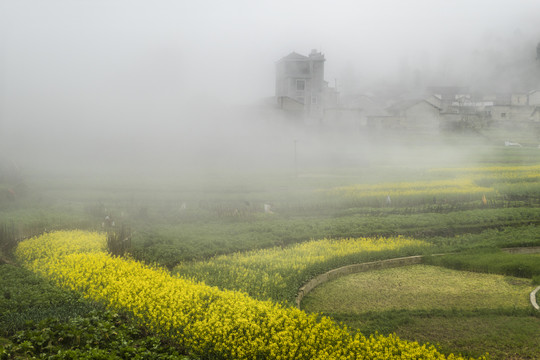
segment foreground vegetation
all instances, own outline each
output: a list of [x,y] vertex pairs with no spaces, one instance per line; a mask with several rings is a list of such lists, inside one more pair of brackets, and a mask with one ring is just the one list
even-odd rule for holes
[[[420,359],[447,359],[434,347],[401,340],[394,336],[364,336],[360,333],[350,334],[346,328],[340,327],[328,318],[307,314],[296,308],[283,307],[274,303],[255,300],[240,292],[224,291],[185,279],[172,277],[161,269],[148,267],[132,260],[112,257],[104,252],[105,238],[97,234],[78,232],[56,232],[22,242],[17,248],[16,256],[26,267],[51,279],[61,286],[82,292],[86,296],[111,308],[126,310],[150,329],[172,339],[195,355],[205,359],[255,359],[259,358],[286,359],[356,359],[360,357],[395,359],[411,358]],[[452,359],[462,358],[449,355]]]
[[44,358],[57,359],[179,359],[183,357],[179,349],[169,342],[152,334],[124,314],[105,309],[103,306],[85,299],[78,293],[60,288],[29,271],[17,266],[2,264],[0,268],[0,287],[2,291],[0,298],[0,359]]
[[[284,172],[206,175],[202,177],[185,177],[167,181],[161,179],[97,180],[28,178],[26,184],[4,185],[0,202],[0,267],[14,269],[17,262],[11,255],[16,244],[23,239],[55,230],[80,229],[110,234],[109,239],[123,240],[127,235],[131,241],[120,245],[118,254],[128,251],[132,259],[146,263],[153,272],[158,265],[188,278],[195,284],[203,282],[223,290],[243,291],[245,299],[270,300],[283,310],[289,307],[299,286],[311,278],[334,267],[360,262],[414,254],[455,253],[447,256],[430,258],[432,265],[469,271],[494,273],[521,278],[533,285],[540,282],[536,255],[506,254],[500,248],[539,246],[540,185],[538,149],[497,149],[490,155],[476,157],[473,163],[450,167],[432,166],[411,168],[407,166],[309,169],[296,176]],[[331,316],[350,325],[349,330],[360,329],[367,337],[376,331],[385,335],[397,332],[401,338],[441,344],[442,354],[464,353],[475,357],[489,351],[495,359],[511,355],[517,358],[538,357],[527,349],[532,340],[527,334],[537,333],[538,314],[526,308],[501,306],[495,309],[443,309],[373,310],[356,314],[335,313]],[[97,302],[73,300],[69,305],[43,306],[32,313],[19,310],[0,315],[0,327],[3,331],[1,345],[16,346],[30,340],[32,329],[42,331],[63,322],[95,321],[95,308],[115,299],[112,295]],[[160,348],[151,340],[171,336],[160,331],[161,326],[141,325],[132,307],[121,305],[132,310],[127,317],[120,308],[112,310],[114,326],[138,329],[138,335],[131,333],[137,351],[150,346]],[[8,273],[14,287],[32,288],[22,273],[14,271]],[[60,304],[55,299],[29,292],[25,299]],[[77,343],[69,342],[56,345],[52,342],[53,349],[76,350]],[[205,358],[216,354],[197,347],[196,355]],[[11,327],[28,332],[17,341]],[[4,299],[13,305],[14,291],[4,292]],[[104,248],[91,250],[91,256],[103,255]],[[85,289],[74,287],[77,293],[60,291],[70,297]],[[181,344],[175,351],[187,353],[187,346]],[[76,328],[66,326],[63,339]],[[110,324],[109,314],[98,321]],[[26,351],[29,357],[33,350],[17,349],[16,354]],[[172,354],[158,350],[153,356]],[[32,325],[25,327],[26,320],[32,320]],[[520,336],[503,336],[506,332]],[[370,242],[379,246],[369,249]],[[132,229],[131,235],[122,229]]]

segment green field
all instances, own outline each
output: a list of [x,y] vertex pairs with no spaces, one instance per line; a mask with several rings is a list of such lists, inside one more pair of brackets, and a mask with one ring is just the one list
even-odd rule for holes
[[[376,272],[350,276],[357,281],[364,275],[365,286],[358,288],[350,284],[341,288],[318,288],[302,303],[310,311],[322,311],[364,333],[396,333],[405,339],[441,344],[443,351],[478,356],[488,351],[495,358],[525,359],[539,357],[533,334],[538,334],[540,315],[527,304],[529,291],[540,282],[538,255],[506,254],[500,248],[540,246],[540,152],[533,148],[477,148],[476,156],[449,164],[432,161],[411,166],[390,161],[351,166],[300,168],[299,174],[289,171],[200,171],[180,176],[117,177],[49,176],[29,173],[24,179],[24,186],[18,184],[16,196],[0,198],[0,265],[9,275],[10,287],[31,288],[26,274],[11,270],[16,264],[11,254],[17,241],[47,231],[65,229],[79,229],[115,232],[122,228],[131,230],[130,254],[133,258],[224,289],[241,290],[253,296],[292,306],[298,288],[313,277],[338,266],[410,255],[448,253],[444,256],[428,257],[430,266],[416,268],[416,272],[398,280],[404,269],[389,269],[386,276]],[[9,323],[21,324],[39,314],[32,326],[37,329],[42,318],[66,320],[91,314],[93,304],[79,305],[78,299],[73,306],[60,306],[57,313],[49,308],[15,317],[16,310],[0,315],[0,323],[4,341],[13,343],[15,334]],[[317,241],[327,238],[330,243],[365,237],[369,238],[410,239],[421,242],[398,248],[359,250],[355,252],[337,251],[331,256]],[[31,291],[24,298],[56,305],[58,294],[48,287],[43,296]],[[0,304],[16,306],[14,291],[4,292]],[[337,299],[348,306],[346,313],[333,305]],[[4,183],[0,189],[14,189],[14,184]],[[116,223],[114,227],[105,221],[106,215]],[[366,289],[378,289],[374,292],[355,293]],[[384,299],[372,298],[386,292]]]
[[493,359],[523,358],[539,358],[540,351],[537,345],[537,335],[540,331],[540,319],[532,314],[529,296],[534,287],[529,280],[507,276],[451,270],[435,266],[416,265],[406,267],[386,269],[351,275],[320,285],[303,299],[302,308],[310,312],[319,312],[341,320],[346,324],[361,331],[396,332],[401,338],[437,342],[445,349],[476,355],[488,350]]
[[360,314],[364,312],[402,310],[414,311],[431,310],[448,311],[453,309],[460,310],[492,310],[501,308],[518,309],[526,309],[530,307],[529,294],[534,288],[529,280],[498,275],[451,270],[435,266],[418,265],[408,267],[394,268],[351,275],[320,285],[304,299],[302,306],[309,311],[321,311],[327,313],[336,313],[343,312]]
[[0,298],[0,359],[30,359],[32,355],[38,358],[73,359],[110,359],[133,358],[156,359],[183,359],[180,350],[162,339],[154,336],[124,314],[107,310],[102,306],[84,299],[78,294],[61,289],[30,272],[19,267],[3,263],[0,267],[0,287],[2,291]]

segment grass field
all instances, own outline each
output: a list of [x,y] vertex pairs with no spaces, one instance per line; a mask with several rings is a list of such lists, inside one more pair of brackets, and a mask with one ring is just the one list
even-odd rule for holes
[[350,275],[319,286],[305,298],[302,305],[308,311],[321,311],[327,313],[335,313],[346,309],[348,313],[359,313],[375,311],[406,310],[410,311],[433,310],[447,311],[452,310],[475,310],[507,308],[512,309],[526,309],[530,307],[529,294],[533,289],[530,280],[499,275],[458,271],[433,266],[417,265],[416,266],[388,269]]
[[346,276],[319,286],[304,298],[302,306],[306,311],[322,313],[343,321],[348,325],[362,331],[396,332],[402,338],[439,343],[447,351],[461,351],[474,356],[488,350],[493,359],[526,358],[539,358],[540,352],[537,343],[537,335],[540,331],[540,318],[533,313],[529,301],[529,293],[534,288],[529,280],[507,276],[451,270],[434,266],[416,265],[407,267],[380,270]]

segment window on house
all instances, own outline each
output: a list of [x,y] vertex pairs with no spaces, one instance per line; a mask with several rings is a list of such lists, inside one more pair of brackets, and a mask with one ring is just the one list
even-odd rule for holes
[[504,113],[501,113],[501,118],[506,118],[506,115],[508,114]]
[[313,104],[317,104],[317,96],[312,96],[311,99],[311,103]]
[[296,80],[296,89],[299,91],[304,91],[305,89],[305,80]]

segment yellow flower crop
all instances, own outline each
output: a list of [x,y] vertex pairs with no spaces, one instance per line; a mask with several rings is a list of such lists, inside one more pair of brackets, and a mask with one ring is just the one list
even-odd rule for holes
[[128,310],[148,327],[159,333],[170,337],[189,350],[196,356],[215,359],[407,359],[462,359],[453,355],[445,356],[439,353],[435,347],[401,340],[395,336],[374,335],[367,337],[360,334],[351,335],[347,329],[339,326],[329,319],[267,301],[258,301],[238,291],[222,291],[204,284],[172,276],[164,270],[147,266],[130,259],[111,257],[103,251],[105,236],[94,233],[72,232],[56,232],[22,242],[16,250],[16,255],[20,262],[65,287],[81,292],[90,299],[104,302],[110,307]]
[[495,174],[508,173],[534,173],[539,174],[540,170],[540,165],[522,165],[518,166],[489,166],[477,167],[455,168],[441,168],[431,169],[430,172],[437,173],[466,173],[470,174],[479,173],[491,173]]
[[[355,263],[362,262],[362,254],[401,249],[409,247],[417,249],[413,253],[419,253],[418,248],[430,246],[425,242],[406,238],[400,236],[392,238],[361,238],[313,240],[285,248],[278,247],[228,255],[218,256],[209,260],[183,264],[175,268],[175,271],[184,276],[200,280],[224,288],[244,291],[259,299],[272,299],[280,301],[296,295],[296,290],[311,278],[334,268]],[[294,294],[288,294],[292,287]]]
[[490,166],[480,167],[458,168],[448,168],[432,169],[431,173],[451,174],[456,175],[465,174],[475,181],[484,180],[495,180],[496,182],[511,181],[518,181],[523,182],[540,180],[540,165],[525,165],[523,166]]
[[485,187],[476,185],[472,178],[460,178],[447,180],[425,181],[391,183],[369,184],[362,184],[340,187],[326,191],[326,194],[331,197],[344,198],[356,202],[368,204],[383,203],[389,196],[392,205],[411,205],[421,203],[430,203],[434,201],[463,201],[480,200],[484,194],[491,195],[495,193],[494,188]]
[[87,253],[103,252],[106,248],[106,235],[101,233],[74,230],[76,231],[59,231],[51,233],[46,233],[40,236],[25,240],[19,244],[16,250],[16,256],[20,258],[24,258],[27,266],[34,270],[39,270],[41,263],[46,262],[57,261],[68,255],[82,252]]

